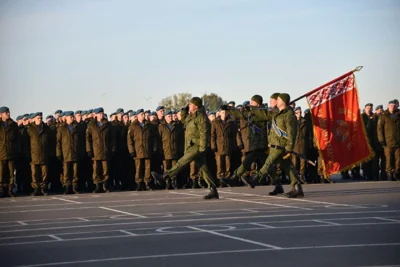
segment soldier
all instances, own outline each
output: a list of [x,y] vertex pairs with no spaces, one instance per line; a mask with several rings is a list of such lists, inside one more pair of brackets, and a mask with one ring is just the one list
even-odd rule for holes
[[[137,191],[146,190],[153,190],[153,186],[151,184],[151,160],[153,153],[157,150],[158,142],[157,126],[144,119],[144,109],[140,109],[136,112],[137,116],[137,122],[130,124],[127,136],[127,141],[129,152],[131,156],[135,161],[136,173],[136,177]],[[143,180],[145,183],[145,188],[143,185]]]
[[127,141],[127,136],[130,124],[129,119],[129,114],[124,113],[122,117],[122,121],[120,149],[120,170],[119,174],[121,177],[122,186],[122,190],[134,190],[134,178],[135,170],[133,160],[129,154],[128,146]]
[[76,123],[81,124],[82,122],[82,112],[81,110],[77,110],[74,114],[75,114],[74,121],[76,121]]
[[116,113],[114,112],[110,114],[110,121],[111,123],[115,121],[117,121],[118,123]]
[[49,153],[49,139],[51,134],[51,130],[47,125],[43,123],[42,118],[42,112],[38,112],[30,116],[33,121],[27,129],[27,134],[29,138],[29,142],[27,147],[25,147],[25,152],[29,160],[31,167],[32,179],[32,183],[31,185],[34,190],[33,196],[47,195],[48,185],[48,175]]
[[117,120],[120,122],[122,122],[122,118],[124,114],[124,109],[120,108],[119,107],[116,111]]
[[393,100],[389,102],[388,109],[380,116],[379,116],[377,129],[378,140],[384,149],[384,152],[386,160],[386,173],[389,181],[400,180],[399,174],[400,170],[400,113],[396,109],[396,104]]
[[[272,124],[272,130],[269,138],[271,146],[270,153],[263,166],[257,174],[256,178],[267,176],[270,171],[271,166],[278,163],[280,164],[280,168],[284,170],[284,172],[290,176],[292,189],[286,196],[290,198],[303,197],[304,195],[301,185],[297,175],[290,166],[290,151],[293,151],[297,128],[296,118],[295,117],[293,111],[289,106],[290,96],[285,93],[280,93],[277,99],[277,107],[279,111],[278,113],[273,111],[255,110],[253,112],[255,120],[269,120]],[[275,182],[275,189],[269,195],[274,195],[283,193],[283,188],[278,179]]]
[[216,113],[215,112],[211,112],[208,114],[208,118],[211,124],[216,118]]
[[93,166],[93,183],[97,185],[94,193],[108,192],[109,192],[108,184],[107,184],[109,177],[109,170],[108,161],[111,153],[115,144],[114,140],[112,140],[111,128],[111,124],[104,118],[104,108],[98,108],[94,110],[97,119],[91,121],[87,126],[86,133],[86,150],[88,157],[92,160]]
[[158,106],[156,109],[157,119],[160,124],[164,119],[164,112],[165,114],[164,106]]
[[57,135],[57,152],[56,154],[59,161],[63,163],[63,180],[64,194],[69,194],[73,192],[77,195],[79,192],[78,183],[80,178],[78,170],[79,164],[83,159],[85,155],[85,130],[83,126],[74,121],[74,112],[70,111],[65,112],[66,124],[58,128]]
[[235,101],[231,101],[228,103],[228,107],[234,108],[235,106]]
[[150,117],[151,111],[150,110],[146,110],[144,113],[145,115],[145,119],[146,121],[150,121]]
[[56,110],[54,114],[55,122],[55,123],[59,123],[61,120],[60,119],[60,115],[62,112],[62,110]]
[[137,118],[136,113],[137,112],[133,111],[129,113],[129,118],[130,124],[131,124],[137,121]]
[[8,107],[0,107],[0,174],[0,197],[10,196],[11,197],[15,196],[14,190],[15,180],[15,163],[17,159],[20,155],[21,141],[20,134],[18,126],[10,117],[10,111]]
[[224,187],[225,183],[220,179],[226,178],[231,176],[231,163],[233,151],[236,146],[237,146],[236,141],[238,128],[234,120],[230,120],[226,111],[221,109],[220,114],[222,116],[211,123],[211,149],[215,156],[216,163],[217,169],[217,178],[220,182],[220,187]]
[[[364,112],[362,113],[362,117],[368,140],[372,150],[376,153],[377,145],[378,141],[377,134],[377,122],[374,115],[372,111],[373,109],[373,103],[369,103],[365,105]],[[377,180],[379,177],[378,163],[375,156],[367,162],[362,163],[363,174],[366,180]]]
[[[376,151],[375,149],[376,157],[376,161],[378,166],[379,180],[385,180],[387,179],[386,172],[386,161],[383,148],[379,142],[378,140],[376,143]],[[376,126],[377,128],[377,123],[380,116],[383,112],[383,105],[377,105],[375,109],[374,117]]]
[[210,193],[203,198],[206,199],[211,199],[215,198],[218,199],[219,197],[214,181],[207,166],[205,157],[208,141],[210,137],[210,123],[206,116],[205,110],[202,104],[202,100],[198,97],[193,97],[190,101],[190,103],[181,113],[184,124],[186,128],[185,139],[185,154],[180,158],[175,166],[168,170],[162,175],[152,171],[152,176],[159,182],[162,184],[168,179],[176,179],[178,173],[183,170],[184,167],[194,160],[201,176],[207,183],[210,189]]
[[[181,140],[184,140],[184,129],[182,123],[178,122],[172,120],[172,112],[171,111],[164,113],[164,119],[158,127],[159,134],[161,142],[162,150],[161,149],[162,154],[163,164],[164,171],[170,169],[175,165],[177,161],[183,154],[180,147]],[[166,179],[166,188],[169,189],[173,188],[177,190],[178,186],[176,179],[174,185],[170,179]]]
[[[302,116],[302,112],[301,107],[297,107],[294,109],[297,123],[297,132],[295,140],[294,150],[293,151],[302,155],[306,155],[306,147],[308,146],[306,136],[309,129],[307,129],[307,125],[305,120]],[[298,157],[294,155],[292,155],[292,161],[294,168],[298,171],[299,175],[299,179],[304,183],[305,172],[306,164],[305,160]]]
[[154,124],[157,125],[158,125],[157,113],[153,111],[153,112],[150,113],[149,121]]

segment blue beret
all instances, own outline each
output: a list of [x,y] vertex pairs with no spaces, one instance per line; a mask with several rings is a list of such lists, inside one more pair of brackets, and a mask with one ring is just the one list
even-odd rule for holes
[[117,114],[122,113],[124,113],[124,109],[120,108],[118,108],[115,113]]
[[79,110],[78,110],[74,113],[77,114],[81,114],[82,116],[83,111]]
[[115,111],[114,113],[111,113],[110,116],[111,118],[111,116],[115,116],[116,115]]
[[382,109],[383,109],[383,105],[377,105],[375,109],[375,110]]
[[121,116],[126,116],[126,114],[129,118],[129,113],[127,112],[125,113]]
[[65,112],[62,112],[58,115],[61,117],[65,116]]
[[57,110],[56,109],[55,114],[58,114],[62,113],[62,110]]
[[28,117],[30,119],[32,119],[34,117],[35,113],[30,113]]
[[53,119],[53,115],[48,115],[46,118],[46,120],[49,119]]
[[174,114],[174,112],[172,111],[166,111],[164,115],[165,115],[165,116]]
[[30,120],[30,116],[26,116],[25,118],[24,116],[24,121],[28,120],[29,118]]
[[104,109],[101,107],[94,109],[93,111],[95,114],[104,113]]
[[9,112],[9,108],[4,106],[2,107],[0,107],[0,113]]
[[245,101],[244,103],[243,101],[243,106],[247,106],[250,105],[250,101]]
[[151,113],[151,111],[150,110],[146,110],[146,111],[143,112],[145,113]]
[[64,114],[64,116],[74,116],[74,112],[72,111],[65,111]]
[[16,119],[17,121],[23,119],[23,116],[21,115],[17,116]]
[[129,113],[129,117],[132,117],[136,115],[136,112],[132,111]]
[[153,112],[150,113],[150,116],[157,116],[157,113],[153,111]]
[[158,106],[156,109],[156,111],[158,111],[164,109],[164,106]]
[[133,111],[131,110],[129,110],[125,113],[129,114]]
[[88,112],[88,114],[90,114],[94,112],[94,110],[93,109],[89,109]]
[[394,104],[399,104],[399,100],[397,99],[393,99]]
[[299,106],[295,108],[294,111],[300,110],[301,112],[301,107]]
[[42,116],[42,112],[36,112],[35,114],[34,112],[32,116],[31,114],[31,117],[32,119],[38,116]]
[[139,109],[136,111],[136,115],[139,115],[140,113],[144,113],[144,110],[143,109]]

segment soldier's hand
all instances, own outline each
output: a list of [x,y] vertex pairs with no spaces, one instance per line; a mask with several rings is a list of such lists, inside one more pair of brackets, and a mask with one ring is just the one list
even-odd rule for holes
[[130,153],[130,155],[132,158],[136,157],[136,153],[135,152],[131,152],[133,153]]
[[86,153],[88,154],[87,155],[90,159],[94,157],[93,153],[94,152],[90,151]]
[[283,156],[283,159],[288,159],[291,155],[291,153],[287,153],[287,154]]

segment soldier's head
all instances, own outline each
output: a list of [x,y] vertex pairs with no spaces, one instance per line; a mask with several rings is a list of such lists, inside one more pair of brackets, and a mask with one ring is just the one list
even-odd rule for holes
[[214,121],[216,117],[216,113],[212,112],[210,112],[208,116],[209,121],[212,122]]
[[298,108],[297,106],[294,110],[296,118],[299,119],[301,118],[302,112],[300,105]]
[[173,117],[171,116],[173,116],[173,112],[172,111],[168,111],[164,114],[164,118],[167,124],[168,122],[168,124],[171,123],[173,121]]
[[258,95],[254,95],[251,99],[250,102],[250,106],[257,107],[261,106],[263,102],[263,100],[262,96]]
[[40,112],[38,112],[33,115],[33,120],[36,125],[38,125],[42,124],[42,113]]
[[192,113],[196,112],[199,108],[203,107],[202,100],[202,99],[198,97],[194,97],[190,99],[189,108],[189,112]]
[[394,99],[393,101],[395,105],[395,110],[398,110],[399,108],[399,103],[398,99]]
[[234,101],[230,101],[228,104],[229,107],[235,107],[235,103],[236,104]]
[[275,93],[271,95],[270,98],[270,108],[275,108],[277,105],[277,99],[280,93]]
[[176,111],[172,113],[172,120],[174,121],[178,121],[177,115]]
[[383,105],[377,105],[375,109],[375,114],[378,115],[382,114],[383,110]]
[[129,118],[130,122],[133,122],[137,120],[136,113],[137,112],[131,111],[129,114]]
[[75,113],[75,119],[79,124],[82,120],[82,113],[84,113],[80,110],[77,110]]
[[283,110],[283,109],[287,108],[290,102],[290,95],[285,93],[281,93],[281,95],[280,93],[277,99],[277,106],[279,110]]
[[10,119],[10,111],[8,107],[2,106],[4,107],[0,107],[0,116],[3,121],[5,121],[9,119]]
[[33,114],[25,114],[23,120],[23,125],[25,126],[30,124],[31,122],[31,115]]
[[373,104],[371,103],[367,103],[365,106],[364,111],[366,114],[371,115],[372,113],[373,108]]
[[62,113],[62,110],[56,110],[54,114],[54,117],[56,121],[59,121],[60,114]]
[[103,120],[104,118],[104,109],[101,107],[94,109],[93,112],[95,115],[96,120],[99,122]]
[[145,120],[144,114],[144,110],[142,109],[140,109],[136,111],[137,120],[140,124],[141,123]]
[[74,121],[74,112],[72,111],[68,111],[64,112],[64,114],[65,120],[68,125],[72,124]]
[[241,105],[237,105],[236,108],[237,109],[240,111],[244,110],[243,109],[243,106]]
[[129,121],[129,117],[128,113],[124,113],[122,117],[122,121],[124,125],[127,125]]
[[145,120],[149,120],[148,121],[150,120],[150,116],[151,112],[150,110],[147,110],[144,112],[145,116]]
[[116,113],[111,113],[110,116],[110,121],[112,122],[116,120],[117,118],[117,117]]
[[150,122],[157,120],[158,116],[157,117],[157,112],[154,111],[150,113],[149,121],[152,121]]
[[164,106],[158,106],[156,109],[156,113],[159,120],[162,120],[164,116],[165,110],[164,111]]
[[23,117],[24,116],[20,115],[18,116],[17,116],[16,120],[17,122],[18,127],[19,126],[23,124]]
[[178,120],[181,121],[182,120],[181,111],[180,109],[176,114]]
[[227,114],[226,110],[220,110],[219,113],[221,120],[225,121],[227,118],[228,117]]
[[396,105],[394,100],[390,100],[392,101],[389,101],[388,106],[388,111],[391,113],[393,113],[395,110]]
[[48,115],[46,118],[46,123],[47,125],[51,125],[53,122],[54,117],[52,115]]
[[122,108],[118,108],[116,112],[115,111],[117,120],[121,122],[122,121],[122,117],[124,114],[124,110]]

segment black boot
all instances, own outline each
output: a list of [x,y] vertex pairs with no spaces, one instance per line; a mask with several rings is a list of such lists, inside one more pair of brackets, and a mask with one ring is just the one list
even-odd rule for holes
[[274,195],[283,194],[284,192],[284,190],[279,180],[279,183],[278,180],[275,184],[275,187],[273,191],[269,193],[269,195],[274,196]]
[[222,178],[220,179],[219,180],[219,188],[223,188],[228,186],[230,185],[226,184],[222,179],[224,179]]
[[256,184],[259,179],[262,179],[262,176],[258,173],[253,176],[254,177],[242,176],[240,177],[241,181],[246,185],[252,188],[255,188]]
[[78,187],[78,184],[74,184],[72,190],[73,188],[73,192],[76,194],[80,194]]
[[158,173],[154,171],[153,172],[152,170],[151,175],[155,180],[161,187],[164,187],[167,179],[171,177],[168,176],[168,173],[166,173],[163,175]]
[[109,193],[111,191],[109,187],[105,182],[103,185],[103,189],[105,193]]
[[11,197],[16,197],[16,194],[14,192],[13,187],[9,187],[8,190],[8,196]]
[[195,189],[200,188],[199,184],[197,180],[198,179],[194,179],[193,181],[192,179],[192,188]]
[[41,196],[42,195],[40,189],[39,188],[35,188],[33,193],[30,195],[35,196]]
[[149,191],[153,191],[153,187],[152,187],[151,183],[146,183],[145,186],[146,190]]
[[395,181],[393,174],[394,173],[387,172],[387,177],[388,181]]
[[215,186],[212,186],[210,189],[210,193],[203,197],[203,199],[219,199],[219,195]]
[[71,186],[70,185],[66,185],[65,187],[64,194],[66,195],[67,194],[71,194],[72,193]]
[[177,190],[178,188],[178,186],[177,179],[171,179],[171,184],[173,189]]
[[102,187],[100,183],[97,183],[96,186],[95,191],[94,189],[93,193],[103,193],[103,191]]
[[48,195],[48,191],[47,188],[43,188],[41,189],[41,193],[43,196],[47,196]]
[[0,198],[2,198],[6,197],[6,193],[5,195],[6,191],[5,187],[1,188],[0,189]]
[[302,189],[301,184],[297,184],[291,191],[286,194],[287,197],[290,198],[300,198],[304,197],[304,194]]
[[170,190],[174,188],[172,188],[171,179],[167,179],[166,182],[165,188],[166,190]]

